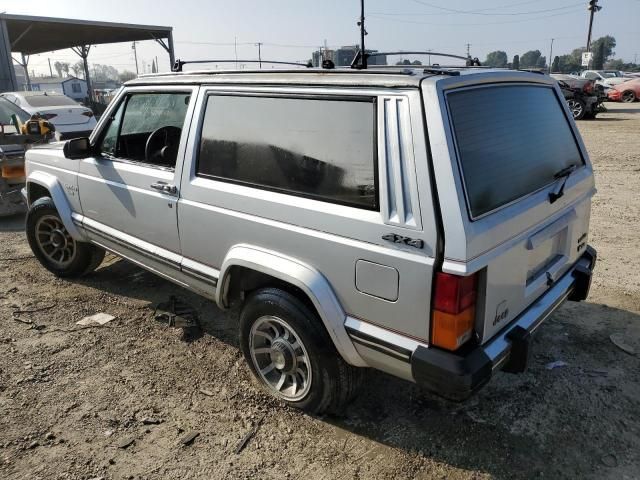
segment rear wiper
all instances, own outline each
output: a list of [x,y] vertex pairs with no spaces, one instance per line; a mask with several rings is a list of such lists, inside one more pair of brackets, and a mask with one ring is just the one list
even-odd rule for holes
[[554,179],[559,180],[557,179],[565,178],[561,186],[557,193],[555,192],[549,192],[549,200],[551,204],[552,204],[564,195],[564,189],[566,184],[569,177],[577,167],[577,164],[572,164],[560,170],[554,174]]

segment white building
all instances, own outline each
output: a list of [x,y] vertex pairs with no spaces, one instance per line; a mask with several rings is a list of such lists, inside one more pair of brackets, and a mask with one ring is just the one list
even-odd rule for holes
[[88,95],[87,85],[86,81],[73,76],[62,78],[55,77],[41,78],[31,78],[31,91],[41,91],[61,93],[79,102],[84,102]]

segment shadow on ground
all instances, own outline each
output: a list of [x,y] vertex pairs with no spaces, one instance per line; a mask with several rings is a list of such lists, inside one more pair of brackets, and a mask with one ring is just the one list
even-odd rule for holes
[[24,223],[25,219],[24,214],[15,215],[4,217],[0,217],[0,232],[15,232],[24,231]]
[[[598,304],[566,304],[548,320],[536,334],[533,358],[528,372],[519,376],[499,372],[485,388],[464,403],[451,403],[432,395],[412,384],[376,371],[367,371],[364,390],[341,418],[323,417],[323,421],[336,426],[336,435],[344,435],[346,450],[362,436],[379,444],[358,461],[384,455],[384,448],[398,449],[466,470],[486,472],[497,478],[580,478],[611,475],[630,465],[638,465],[637,440],[640,436],[636,422],[628,422],[638,414],[640,363],[637,358],[620,351],[609,339],[609,332],[599,331],[599,320],[603,315],[615,316],[617,325],[640,325],[640,315]],[[152,307],[173,295],[193,306],[199,313],[203,335],[210,335],[237,348],[237,312],[221,312],[214,303],[125,262],[111,258],[94,274],[82,280],[85,285],[111,293],[148,302]],[[567,363],[560,368],[548,369],[547,364],[559,359]]]

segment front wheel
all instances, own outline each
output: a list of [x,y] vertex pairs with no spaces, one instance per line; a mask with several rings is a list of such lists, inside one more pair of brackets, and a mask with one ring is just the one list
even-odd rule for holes
[[28,210],[26,222],[26,233],[29,244],[35,256],[45,268],[60,277],[77,277],[89,273],[97,268],[103,260],[105,254],[104,250],[88,243],[77,241],[69,234],[60,217],[51,198],[45,197],[33,203]]
[[572,98],[567,100],[568,105],[571,112],[573,116],[574,120],[580,120],[584,118],[586,111],[586,107],[585,103],[581,100],[576,98]]
[[627,90],[622,93],[621,97],[621,101],[625,103],[631,103],[635,102],[636,98],[634,91],[630,90]]
[[276,288],[264,288],[250,295],[243,308],[240,319],[240,346],[252,372],[265,391],[294,407],[315,414],[327,412],[339,414],[355,395],[362,379],[362,369],[349,365],[340,357],[319,318],[311,309],[292,294]]

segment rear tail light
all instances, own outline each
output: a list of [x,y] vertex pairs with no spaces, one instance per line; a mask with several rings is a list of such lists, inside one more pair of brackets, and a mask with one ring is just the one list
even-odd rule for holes
[[590,93],[594,90],[594,86],[593,82],[586,82],[583,87],[583,91],[586,93]]
[[57,117],[57,114],[51,113],[47,113],[45,114],[40,114],[40,117],[46,120],[50,120],[53,118]]
[[86,111],[82,113],[82,115],[87,117],[90,118],[91,118],[95,115],[90,111]]
[[478,279],[476,274],[465,277],[438,272],[435,278],[435,290],[432,313],[432,322],[431,343],[435,346],[454,351],[472,338],[475,317]]
[[12,179],[25,177],[25,170],[23,166],[3,166],[0,171],[2,178]]

